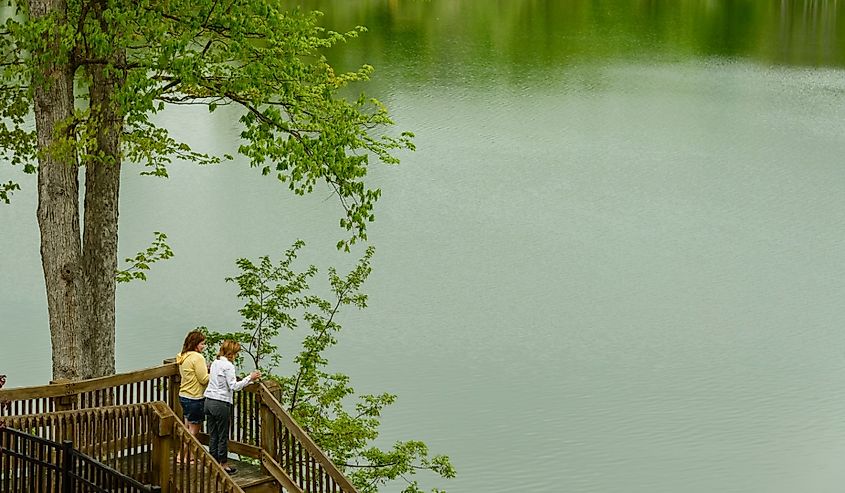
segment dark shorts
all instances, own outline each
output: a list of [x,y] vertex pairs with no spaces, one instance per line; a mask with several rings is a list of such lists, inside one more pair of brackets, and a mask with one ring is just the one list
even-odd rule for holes
[[183,411],[183,416],[189,423],[196,424],[202,423],[204,419],[204,398],[200,399],[192,399],[181,396],[179,398]]

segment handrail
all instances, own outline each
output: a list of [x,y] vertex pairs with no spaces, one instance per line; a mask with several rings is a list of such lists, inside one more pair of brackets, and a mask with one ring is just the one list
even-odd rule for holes
[[71,381],[64,383],[56,383],[48,385],[0,389],[0,402],[68,396],[91,391],[103,390],[122,385],[146,381],[157,378],[178,375],[179,371],[177,363],[171,363],[135,371],[79,381]]
[[267,470],[279,484],[283,487],[286,492],[293,493],[304,493],[304,492],[270,454],[262,449],[260,459],[262,463]]
[[0,389],[0,404],[7,403],[0,406],[0,416],[9,415],[41,414],[68,410],[150,402],[164,400],[179,413],[181,409],[178,402],[179,374],[178,366],[174,363],[166,363],[159,366],[120,374],[81,381],[53,381],[50,385],[4,389]]
[[[266,405],[270,411],[282,424],[305,448],[315,461],[321,465],[323,469],[341,488],[344,493],[358,493],[357,489],[349,481],[346,477],[312,440],[309,436],[283,407],[263,382],[259,382],[262,403]],[[269,423],[262,423],[262,426],[267,426]]]

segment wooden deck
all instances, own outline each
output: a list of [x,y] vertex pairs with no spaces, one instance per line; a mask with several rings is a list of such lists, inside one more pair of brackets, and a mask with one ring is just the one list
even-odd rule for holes
[[[167,362],[160,366],[134,372],[78,382],[57,382],[44,386],[0,390],[0,402],[10,406],[0,406],[0,422],[50,440],[58,441],[71,440],[81,452],[143,483],[157,485],[166,493],[266,493],[273,492],[304,493],[358,493],[353,485],[279,403],[278,387],[260,381],[236,393],[229,439],[230,452],[240,455],[243,460],[230,462],[239,471],[230,478],[202,446],[208,441],[206,435],[192,436],[184,425],[178,398],[179,374],[177,364]],[[194,460],[191,464],[177,464],[177,454]],[[3,474],[16,474],[16,470],[7,470],[5,465]]]
[[[246,493],[280,492],[279,487],[272,475],[266,472],[259,463],[257,465],[254,461],[240,460],[230,457],[229,464],[237,469],[236,474],[229,477]],[[174,491],[181,493],[182,489],[181,484],[195,481],[199,477],[204,477],[211,473],[208,467],[190,469],[191,465],[178,465],[172,472],[172,481],[174,485]],[[149,464],[151,460],[149,451],[138,454],[124,457],[117,461],[115,467],[118,471],[125,472],[138,469],[138,465]]]

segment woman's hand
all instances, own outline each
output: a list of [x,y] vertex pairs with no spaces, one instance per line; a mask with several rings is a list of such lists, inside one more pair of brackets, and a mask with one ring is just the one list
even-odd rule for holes
[[255,381],[259,380],[261,376],[261,372],[257,370],[254,370],[250,375],[250,380]]

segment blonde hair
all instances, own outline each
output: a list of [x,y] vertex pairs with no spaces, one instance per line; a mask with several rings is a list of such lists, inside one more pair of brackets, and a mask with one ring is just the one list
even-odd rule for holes
[[217,357],[224,356],[230,361],[234,359],[241,348],[240,343],[236,342],[238,341],[229,340],[228,339],[223,341],[220,348]]

